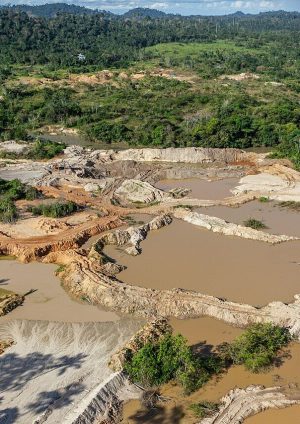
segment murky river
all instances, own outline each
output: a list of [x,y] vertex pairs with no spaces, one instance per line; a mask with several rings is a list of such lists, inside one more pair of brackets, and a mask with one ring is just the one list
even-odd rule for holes
[[1,287],[8,290],[23,294],[33,289],[33,293],[26,296],[24,303],[8,314],[0,318],[0,323],[16,319],[45,320],[67,322],[82,322],[115,321],[119,319],[116,314],[102,310],[95,306],[90,305],[86,302],[78,303],[80,302],[71,299],[61,286],[59,279],[53,274],[58,266],[39,263],[22,264],[12,260],[0,260]]
[[175,220],[172,224],[160,230],[151,232],[141,246],[143,251],[140,256],[132,257],[111,246],[105,248],[106,253],[128,268],[117,276],[122,280],[137,285],[160,289],[185,288],[235,301],[257,305],[263,305],[274,300],[280,300],[286,302],[292,301],[295,294],[300,293],[299,277],[300,269],[300,256],[299,252],[300,242],[295,241],[273,246],[265,243],[217,234],[211,232],[181,221]]

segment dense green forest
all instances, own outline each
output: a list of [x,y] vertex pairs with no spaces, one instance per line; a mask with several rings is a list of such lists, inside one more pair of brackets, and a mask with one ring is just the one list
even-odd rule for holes
[[[99,11],[88,13],[78,10],[71,13],[65,8],[51,18],[53,10],[48,6],[47,15],[35,16],[15,8],[0,8],[0,80],[2,84],[0,91],[0,138],[26,139],[29,134],[46,125],[59,125],[77,130],[83,136],[93,142],[117,143],[122,142],[132,145],[237,147],[246,148],[256,146],[276,147],[278,156],[289,156],[298,164],[300,157],[299,141],[300,137],[300,13],[277,12],[249,15],[240,14],[217,17],[187,17],[160,14],[149,18],[147,10],[136,10],[123,16],[109,15]],[[75,78],[82,76],[90,77],[100,75],[103,69],[111,70],[108,79],[98,83]],[[245,78],[234,78],[242,73],[247,73]]]
[[[124,66],[133,60],[140,59],[143,54],[145,47],[166,42],[190,42],[203,41],[212,42],[219,39],[236,40],[252,47],[258,47],[268,42],[277,42],[285,48],[284,58],[293,59],[295,52],[286,48],[299,45],[300,14],[280,12],[276,14],[263,14],[250,17],[248,15],[235,17],[188,17],[174,16],[156,19],[147,17],[143,19],[128,18],[124,17],[108,16],[104,13],[86,14],[85,15],[62,13],[51,19],[33,16],[17,9],[3,8],[0,12],[0,35],[1,49],[0,53],[1,63],[18,63],[37,64],[50,63],[54,66],[68,66],[77,64],[77,54],[82,53],[86,59],[86,64],[105,66]],[[279,51],[279,60],[284,53]]]

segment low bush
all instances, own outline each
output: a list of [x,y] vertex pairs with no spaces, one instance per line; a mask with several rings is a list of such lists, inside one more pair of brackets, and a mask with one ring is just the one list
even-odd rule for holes
[[268,227],[261,221],[257,220],[253,218],[249,218],[243,223],[245,227],[249,227],[253,229],[259,230],[260,229],[265,229]]
[[256,373],[264,370],[273,364],[279,351],[289,343],[292,339],[288,329],[277,326],[270,323],[264,324],[256,324],[251,326],[242,334],[230,344],[227,343],[223,344],[220,350],[225,361],[230,361],[234,364],[243,364],[246,368],[248,370]]
[[264,203],[266,203],[270,201],[270,199],[268,197],[262,196],[258,198],[259,202]]
[[21,199],[33,200],[40,196],[40,192],[35,188],[22,183],[20,180],[16,179],[9,181],[4,180],[0,178],[0,195],[2,198],[4,197],[13,201]]
[[146,387],[158,386],[174,379],[183,386],[185,392],[190,393],[202,387],[209,379],[212,375],[221,371],[224,366],[220,358],[209,356],[197,357],[193,352],[182,335],[175,335],[167,334],[156,343],[148,343],[131,357],[129,357],[125,365],[125,369],[132,381],[139,383]]
[[42,141],[38,140],[33,143],[33,144],[31,148],[26,155],[26,158],[36,160],[50,159],[61,154],[66,147],[65,143],[60,143],[48,140],[46,141]]
[[9,181],[4,180],[0,178],[0,221],[12,223],[16,220],[18,216],[17,209],[14,202],[21,199],[33,200],[40,196],[40,192],[35,188],[22,183],[20,180],[16,179]]
[[57,218],[67,216],[77,211],[79,208],[77,204],[71,201],[67,201],[69,202],[58,202],[50,204],[43,204],[36,206],[31,206],[27,209],[34,214],[32,215],[42,215],[46,217],[48,217]]
[[18,216],[17,209],[14,203],[11,199],[5,198],[0,200],[0,221],[6,223],[10,223],[14,222],[17,218]]
[[32,143],[28,145],[28,149],[21,153],[2,151],[0,153],[0,157],[3,159],[26,159],[37,160],[50,159],[61,154],[66,147],[65,143],[60,143],[48,140],[45,141],[37,140]]

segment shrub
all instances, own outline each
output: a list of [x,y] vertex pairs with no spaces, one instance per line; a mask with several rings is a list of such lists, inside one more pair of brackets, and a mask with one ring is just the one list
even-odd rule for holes
[[40,196],[40,192],[36,188],[23,184],[20,180],[16,179],[9,181],[4,180],[0,178],[0,195],[3,199],[4,197],[13,201],[21,199],[33,200]]
[[4,151],[0,152],[0,157],[3,159],[20,159],[24,158],[26,159],[37,160],[50,159],[61,154],[66,147],[66,144],[48,140],[43,141],[37,140],[32,143],[28,145],[28,149],[21,153],[12,152]]
[[259,202],[264,203],[266,203],[270,201],[270,199],[268,197],[262,196],[258,198]]
[[18,218],[17,209],[13,201],[7,198],[5,198],[0,200],[0,221],[4,222],[5,223],[11,223],[13,222]]
[[249,227],[253,229],[259,230],[260,229],[265,229],[268,227],[261,221],[257,220],[253,218],[249,218],[243,223],[245,227]]
[[151,387],[160,385],[168,382],[173,379],[177,380],[183,387],[185,392],[189,393],[199,388],[208,381],[211,375],[221,370],[222,366],[220,358],[205,357],[197,358],[193,353],[191,348],[187,345],[187,341],[180,335],[172,336],[171,334],[167,334],[156,343],[148,343],[131,357],[127,361],[124,368],[132,380],[141,384],[146,387]]
[[61,154],[66,147],[65,143],[60,143],[48,140],[46,141],[36,140],[26,155],[26,158],[35,160],[50,159]]
[[78,209],[78,205],[71,201],[67,201],[69,202],[58,202],[50,204],[43,204],[36,206],[31,206],[27,209],[35,215],[42,215],[46,217],[58,218],[61,217],[67,216],[77,211]]
[[9,181],[4,180],[0,178],[0,221],[10,223],[16,220],[18,216],[17,209],[14,203],[16,200],[23,199],[32,200],[36,198],[40,195],[39,191],[33,187],[23,184],[20,180],[16,179]]
[[220,404],[218,403],[208,401],[204,401],[202,402],[196,403],[191,405],[190,408],[193,412],[197,418],[203,418],[208,417],[213,415],[219,411]]
[[230,360],[235,364],[244,364],[247,370],[254,372],[259,372],[271,366],[276,358],[276,356],[280,349],[288,345],[291,340],[291,336],[288,329],[279,327],[270,323],[264,324],[255,324],[250,327],[234,341],[230,344],[224,344],[222,348],[224,359]]

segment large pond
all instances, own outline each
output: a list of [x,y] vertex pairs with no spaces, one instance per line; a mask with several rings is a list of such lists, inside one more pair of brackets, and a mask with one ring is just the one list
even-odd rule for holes
[[245,422],[245,424],[298,424],[300,421],[300,405],[296,405],[294,406],[282,409],[272,409],[268,410],[249,418]]
[[[194,178],[188,179],[170,179],[162,180],[155,184],[157,188],[168,191],[175,188],[182,188],[190,190],[188,197],[209,200],[217,200],[232,196],[231,190],[238,185],[239,179],[237,178],[230,178],[214,181],[208,181],[204,179]],[[183,201],[184,204],[184,198]]]
[[61,286],[59,279],[54,275],[57,266],[53,265],[38,263],[23,264],[10,260],[0,260],[0,267],[1,281],[0,283],[2,288],[22,294],[34,289],[34,292],[26,296],[24,303],[8,314],[0,318],[0,323],[16,319],[42,320],[68,322],[115,321],[119,319],[117,315],[111,312],[105,311],[84,301],[81,303],[70,298]]
[[229,222],[243,225],[244,221],[250,218],[262,221],[267,228],[263,230],[274,234],[283,234],[300,237],[300,212],[287,208],[280,207],[280,204],[275,202],[269,202],[263,203],[259,201],[252,201],[237,207],[216,206],[197,208],[196,211],[205,214],[222,218]]
[[300,241],[295,241],[275,245],[216,234],[187,223],[175,219],[172,224],[160,230],[151,232],[141,246],[143,250],[142,255],[135,257],[131,257],[113,246],[108,246],[104,252],[128,268],[117,276],[122,280],[128,283],[151,288],[164,289],[180,288],[189,289],[234,301],[256,305],[263,305],[274,300],[280,300],[286,302],[292,301],[295,294],[300,293],[299,278],[300,269],[299,264],[299,251]]

